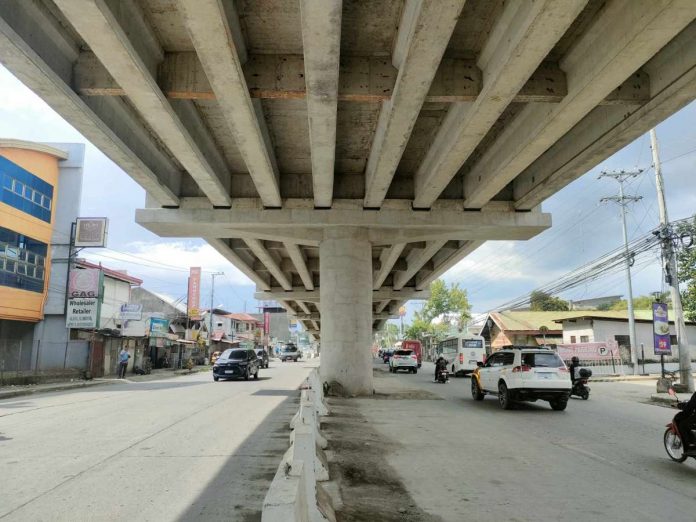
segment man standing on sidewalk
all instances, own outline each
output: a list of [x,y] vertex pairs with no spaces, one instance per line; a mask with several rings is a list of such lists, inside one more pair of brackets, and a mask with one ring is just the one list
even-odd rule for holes
[[118,378],[121,379],[125,378],[128,362],[130,355],[124,346],[119,354]]

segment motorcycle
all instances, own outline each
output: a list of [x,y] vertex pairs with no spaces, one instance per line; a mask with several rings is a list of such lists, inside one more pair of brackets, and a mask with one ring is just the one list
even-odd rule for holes
[[671,422],[666,425],[667,428],[664,434],[663,439],[665,449],[668,455],[673,461],[681,463],[685,461],[689,457],[696,458],[696,445],[693,441],[696,441],[696,430],[690,429],[690,438],[691,442],[688,446],[684,444],[682,435],[679,430],[678,423],[683,412],[682,411],[686,405],[686,401],[679,401],[674,388],[669,388],[668,393],[677,400],[676,406],[680,411],[676,413]]
[[445,368],[441,368],[438,373],[436,381],[440,383],[447,383],[449,380],[449,371]]
[[579,377],[575,381],[572,388],[571,392],[571,396],[576,396],[580,397],[584,400],[588,399],[590,394],[590,390],[591,390],[587,384],[592,374],[591,370],[582,367],[579,371]]

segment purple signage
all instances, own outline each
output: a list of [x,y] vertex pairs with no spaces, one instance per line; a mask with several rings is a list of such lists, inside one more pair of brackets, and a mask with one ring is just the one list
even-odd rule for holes
[[654,351],[655,355],[672,355],[670,336],[670,332],[668,316],[668,306],[664,303],[653,303],[652,307],[653,313],[654,343]]

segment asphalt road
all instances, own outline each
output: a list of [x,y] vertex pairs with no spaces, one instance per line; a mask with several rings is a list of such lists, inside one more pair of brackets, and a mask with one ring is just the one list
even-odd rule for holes
[[289,441],[288,423],[297,408],[299,396],[298,387],[316,363],[283,363],[272,361],[269,369],[261,370],[259,381],[213,381],[210,372],[157,381],[118,384],[0,401],[0,520],[34,521],[131,520],[260,520],[262,501]]
[[644,403],[654,388],[648,383],[594,383],[590,400],[571,399],[566,412],[555,412],[544,402],[523,404],[511,411],[502,411],[495,396],[478,403],[471,399],[469,378],[455,378],[448,384],[433,383],[433,364],[426,363],[417,375],[380,373],[387,367],[376,362],[376,387],[390,392],[412,390],[431,393],[434,400],[360,400],[360,412],[381,436],[387,459],[419,507],[426,513],[454,521],[467,520],[610,520],[615,521],[696,520],[696,461],[690,458],[684,465],[671,462],[664,451],[662,440],[665,425],[675,413],[668,408]]

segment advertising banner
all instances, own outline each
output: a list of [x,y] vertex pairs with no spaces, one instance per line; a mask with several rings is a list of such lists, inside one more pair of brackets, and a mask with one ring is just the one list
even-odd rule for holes
[[201,320],[200,311],[200,291],[201,267],[190,267],[190,274],[188,282],[188,314],[191,320]]
[[96,328],[98,321],[99,303],[97,298],[69,298],[68,303],[66,317],[66,328]]
[[75,269],[71,270],[70,274],[68,290],[69,294],[69,298],[95,298],[99,297],[101,270],[94,268],[80,269]]
[[120,307],[119,316],[121,320],[134,320],[139,321],[142,317],[142,304],[122,304]]
[[670,336],[670,332],[668,316],[668,306],[664,303],[653,303],[652,307],[653,315],[654,345],[654,355],[672,355]]
[[264,312],[264,334],[266,335],[270,334],[270,313],[268,312]]
[[556,346],[557,352],[563,360],[570,360],[573,356],[577,356],[582,361],[592,361],[611,360],[611,357],[620,358],[618,343],[614,341],[606,342],[583,343],[567,344],[560,344]]
[[166,337],[169,332],[169,320],[151,317],[149,327],[149,337]]
[[108,219],[104,217],[96,218],[77,218],[76,225],[74,243],[74,247],[105,247],[107,234],[108,223]]

